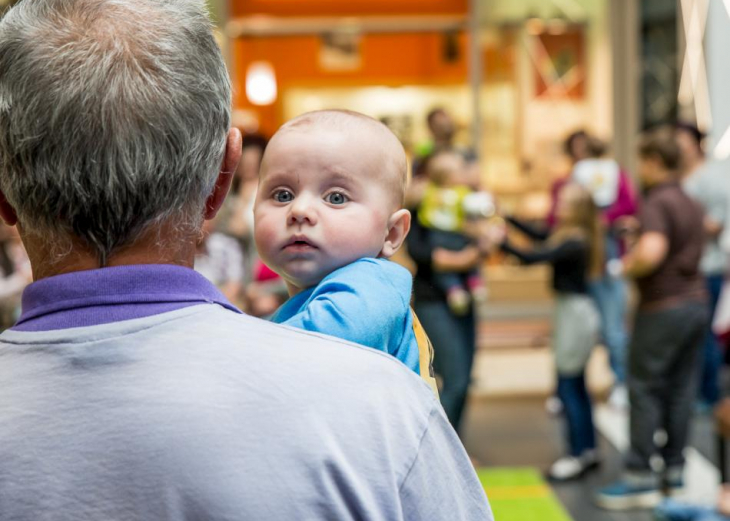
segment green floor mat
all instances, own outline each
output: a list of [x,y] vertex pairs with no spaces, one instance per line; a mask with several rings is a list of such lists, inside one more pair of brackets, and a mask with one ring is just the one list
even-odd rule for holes
[[487,493],[496,521],[573,521],[535,468],[484,468],[477,470],[477,474]]

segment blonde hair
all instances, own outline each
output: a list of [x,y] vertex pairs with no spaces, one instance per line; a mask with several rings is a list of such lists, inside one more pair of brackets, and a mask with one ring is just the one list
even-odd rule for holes
[[604,229],[599,212],[589,191],[578,184],[570,183],[560,191],[560,197],[565,198],[571,209],[572,218],[567,222],[559,221],[557,226],[550,238],[549,242],[553,244],[560,243],[568,239],[577,239],[585,241],[589,247],[588,277],[592,279],[602,277],[605,262],[604,241]]

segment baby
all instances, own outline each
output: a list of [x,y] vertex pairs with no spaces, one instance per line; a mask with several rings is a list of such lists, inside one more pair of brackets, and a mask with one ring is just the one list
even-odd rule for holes
[[401,246],[410,228],[410,213],[402,207],[407,179],[407,162],[404,149],[394,134],[384,125],[366,116],[350,111],[326,110],[304,114],[283,125],[269,143],[262,161],[259,187],[254,207],[255,241],[262,260],[286,281],[290,298],[273,316],[273,321],[312,331],[321,332],[383,351],[393,355],[422,377],[436,390],[431,365],[432,353],[431,346],[410,306],[412,276],[406,269],[388,260]]
[[[494,203],[489,193],[476,191],[466,180],[467,166],[459,153],[448,151],[441,151],[432,156],[427,166],[428,183],[418,210],[418,217],[421,224],[432,231],[429,235],[431,246],[456,251],[464,249],[472,242],[465,232],[470,224],[474,224],[476,220],[491,217],[495,211]],[[476,302],[483,302],[486,298],[486,288],[477,267],[466,273],[433,273],[433,284],[446,294],[448,304],[454,314],[459,315],[467,313],[473,297]]]

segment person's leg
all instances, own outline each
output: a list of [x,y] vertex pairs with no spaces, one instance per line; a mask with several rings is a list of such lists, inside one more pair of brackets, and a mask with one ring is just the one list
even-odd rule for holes
[[436,371],[442,378],[443,384],[440,394],[441,401],[448,418],[455,430],[459,430],[466,398],[470,382],[474,351],[475,328],[473,312],[469,313],[465,316],[455,316],[444,302],[437,301],[431,302],[416,302],[413,307],[434,347],[434,366]]
[[663,426],[667,433],[667,442],[661,450],[669,475],[674,475],[674,481],[681,481],[681,472],[684,465],[683,452],[687,444],[690,424],[693,412],[696,394],[698,373],[696,369],[706,328],[707,318],[706,308],[701,302],[686,304],[673,312],[674,321],[682,325],[675,330],[675,335],[678,340],[678,350],[666,353],[673,358],[666,371],[663,401],[665,422]]
[[584,373],[573,376],[558,375],[558,395],[563,402],[565,409],[566,429],[568,442],[570,456],[579,457],[586,451],[596,449],[595,435],[590,398],[586,389]]
[[588,359],[596,341],[599,318],[592,301],[586,296],[570,294],[563,294],[556,297],[553,327],[553,348],[558,376],[558,396],[564,405],[565,422],[570,456],[558,459],[550,468],[548,475],[552,480],[566,480],[580,477],[587,470],[596,466],[599,461],[595,452],[595,436],[590,399],[586,388],[584,374]]
[[720,345],[712,330],[711,321],[716,309],[723,283],[723,274],[706,276],[707,287],[709,295],[709,305],[708,309],[710,318],[707,322],[703,344],[701,368],[701,376],[699,392],[701,401],[711,406],[718,402],[720,396],[719,383],[719,375],[722,364],[723,357]]
[[606,274],[601,278],[589,283],[589,290],[599,312],[601,320],[600,336],[608,352],[610,365],[617,384],[622,386],[626,381],[626,349],[628,338],[626,324],[626,317],[627,295],[626,282],[622,279]]
[[664,312],[643,312],[639,311],[636,316],[633,336],[629,350],[628,378],[629,398],[631,406],[630,417],[630,448],[626,458],[626,469],[628,473],[641,476],[649,484],[658,483],[650,465],[650,459],[656,452],[654,435],[662,422],[662,412],[664,408],[660,391],[664,387],[663,376],[665,364],[663,351],[665,338],[664,331],[667,325]]
[[658,475],[652,470],[650,459],[656,451],[654,443],[654,434],[661,422],[662,403],[656,388],[660,385],[661,372],[657,365],[661,365],[662,356],[660,346],[662,323],[660,313],[649,313],[639,311],[636,316],[632,339],[629,346],[628,379],[630,410],[630,447],[625,457],[625,470],[619,480],[600,489],[595,498],[599,507],[610,510],[625,510],[637,508],[650,508],[658,505],[662,498]]
[[[678,393],[677,402],[685,403],[687,381],[678,376],[676,380],[667,378],[680,373],[675,363],[682,363],[687,374],[697,374],[696,364],[687,363],[686,346],[693,333],[698,343],[702,335],[704,304],[678,306],[667,310],[638,313],[629,352],[628,380],[631,404],[630,421],[630,437],[631,445],[625,461],[626,466],[623,479],[602,489],[597,496],[599,506],[609,509],[626,509],[655,506],[661,499],[659,475],[652,469],[650,460],[658,451],[654,443],[654,435],[659,427],[676,430],[668,435],[674,440],[661,451],[669,458],[668,465],[672,465],[671,471],[675,472],[684,463],[680,451],[684,448],[690,418],[680,404],[674,404],[670,413],[669,399]],[[666,418],[668,414],[672,415],[671,421]]]

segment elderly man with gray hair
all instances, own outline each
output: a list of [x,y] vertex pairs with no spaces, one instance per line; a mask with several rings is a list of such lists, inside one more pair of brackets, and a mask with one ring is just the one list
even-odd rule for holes
[[214,218],[227,192],[241,152],[240,132],[230,129],[230,83],[200,0],[22,0],[0,22],[0,217],[17,227],[30,256],[35,280],[25,291],[19,323],[0,336],[0,520],[64,520],[405,519],[492,520],[488,502],[464,450],[427,385],[393,357],[343,341],[275,325],[240,314],[216,289],[191,269],[203,220]]

